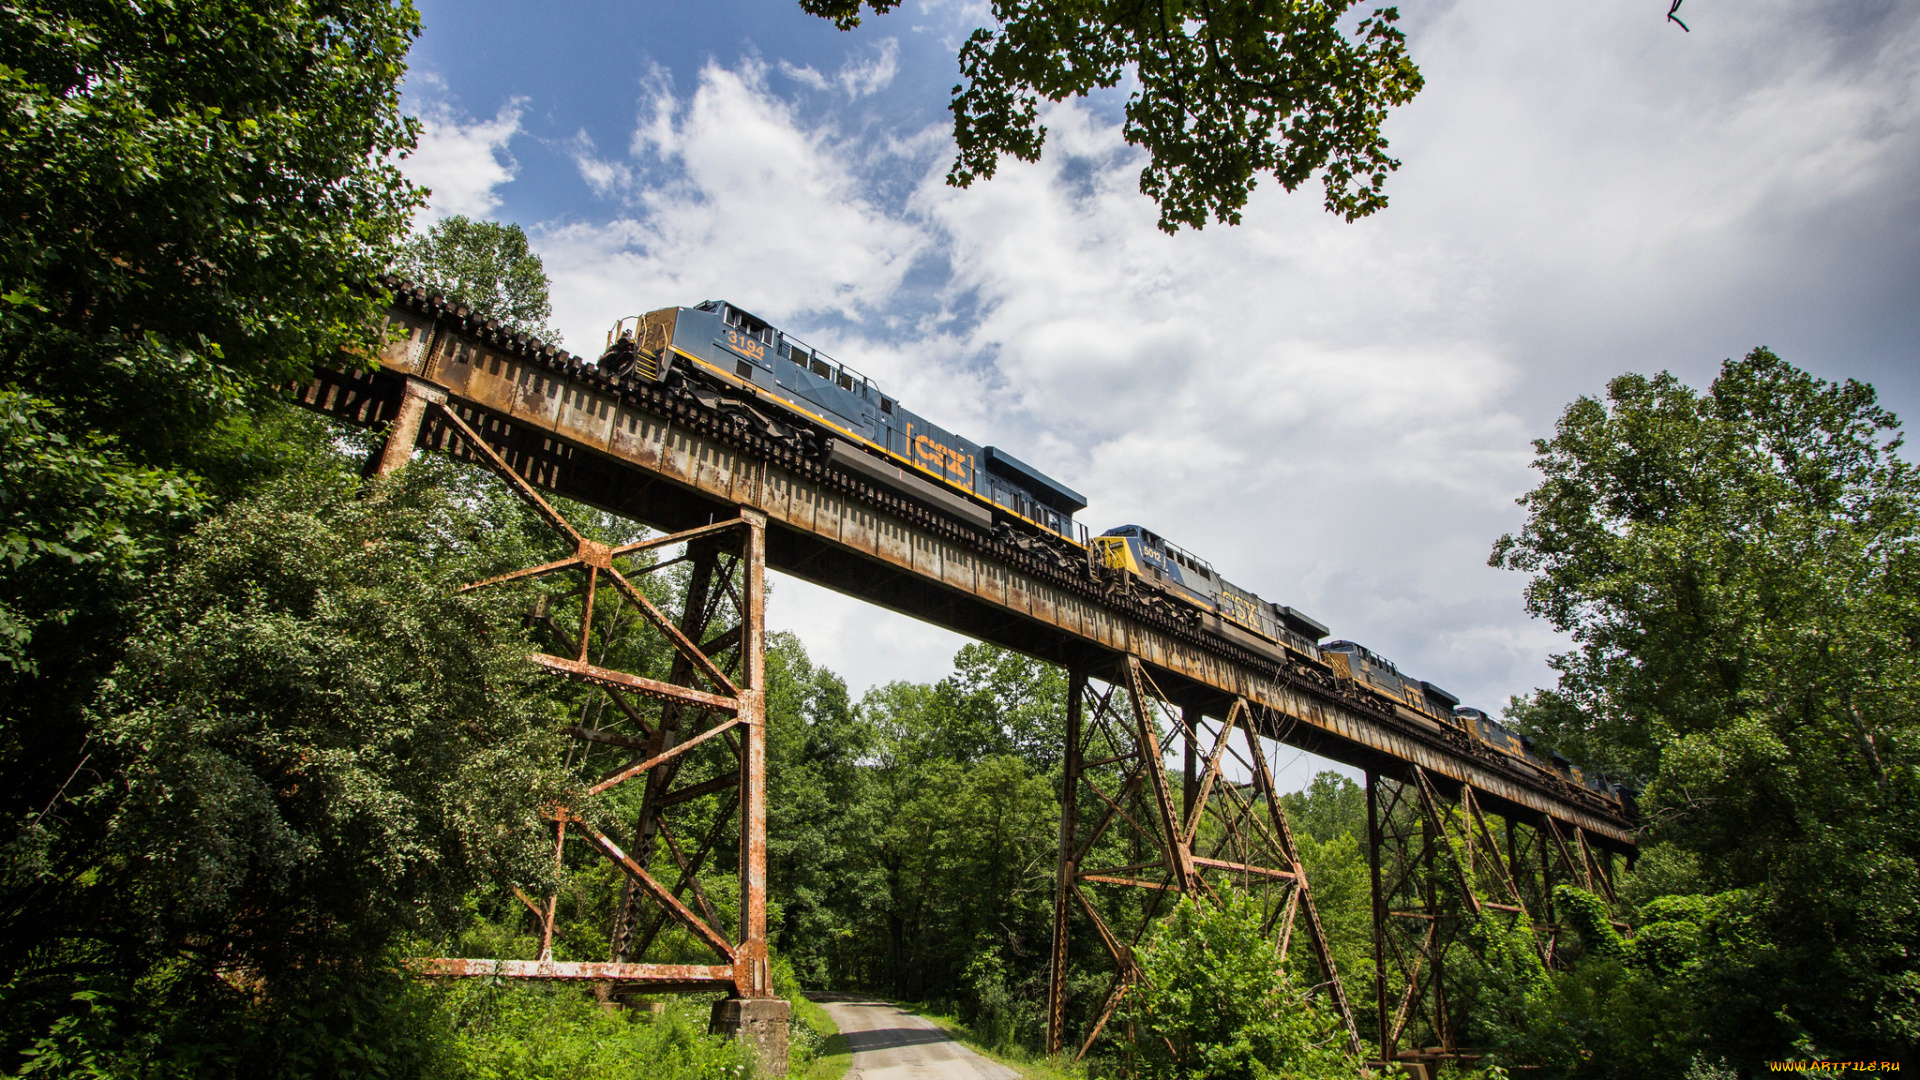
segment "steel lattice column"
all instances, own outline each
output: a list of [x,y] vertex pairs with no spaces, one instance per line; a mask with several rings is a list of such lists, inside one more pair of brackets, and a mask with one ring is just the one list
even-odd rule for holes
[[[1251,893],[1263,903],[1277,963],[1284,963],[1297,929],[1301,928],[1319,972],[1313,992],[1326,994],[1343,1020],[1352,1050],[1360,1052],[1359,1036],[1255,724],[1253,707],[1238,700],[1217,723],[1203,760],[1202,710],[1172,705],[1140,661],[1130,657],[1118,679],[1099,689],[1080,671],[1070,671],[1060,844],[1048,1008],[1048,1051],[1060,1052],[1067,1044],[1073,930],[1078,920],[1096,937],[1108,976],[1107,987],[1089,1017],[1075,1057],[1085,1056],[1141,976],[1133,954],[1145,935],[1167,912],[1170,897],[1218,900],[1229,885]],[[1170,778],[1164,760],[1170,738],[1182,742],[1182,771]],[[1228,760],[1237,764],[1238,782],[1227,776]]]
[[1410,767],[1397,777],[1378,772],[1367,773],[1369,857],[1374,933],[1374,993],[1380,1061],[1421,1062],[1477,1057],[1477,1052],[1461,1044],[1466,1010],[1457,976],[1448,970],[1447,950],[1473,942],[1466,928],[1484,920],[1509,931],[1525,927],[1545,963],[1553,964],[1560,927],[1552,919],[1551,892],[1556,879],[1572,881],[1612,901],[1611,881],[1580,830],[1542,816],[1532,827],[1512,818],[1489,817],[1473,787],[1461,785],[1446,793],[1419,767]]
[[[617,757],[583,788],[588,800],[639,777],[646,786],[631,852],[590,822],[586,805],[553,808],[556,860],[563,859],[569,839],[584,842],[622,870],[626,893],[615,920],[615,958],[605,963],[551,959],[557,896],[537,902],[515,887],[540,927],[541,953],[535,961],[433,958],[418,962],[424,975],[479,975],[591,981],[653,992],[729,990],[740,1000],[772,998],[766,934],[766,789],[764,624],[765,518],[754,510],[709,525],[619,546],[604,545],[582,534],[427,384],[410,382],[376,473],[403,467],[415,441],[425,441],[486,468],[512,489],[570,551],[556,560],[474,583],[462,591],[578,576],[581,585],[569,593],[541,592],[530,616],[559,651],[533,653],[530,661],[559,677],[591,689],[569,734],[578,741],[573,762],[591,776],[610,747]],[[737,836],[738,922],[731,934],[700,884],[700,874],[725,845],[729,830]],[[623,637],[646,633],[662,639],[673,655],[665,680],[603,664]],[[669,618],[635,582],[681,562],[690,566],[680,619]],[[718,964],[649,963],[644,956],[668,928],[711,952]],[[710,810],[704,833],[689,851],[672,825],[673,813],[698,805]],[[651,563],[635,558],[684,545],[687,554]]]

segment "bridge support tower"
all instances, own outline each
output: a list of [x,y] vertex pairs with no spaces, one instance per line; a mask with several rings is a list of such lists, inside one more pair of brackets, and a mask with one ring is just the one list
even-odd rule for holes
[[[1215,902],[1232,886],[1261,904],[1277,960],[1295,973],[1295,983],[1327,997],[1355,1054],[1364,1050],[1259,733],[1263,718],[1242,698],[1209,722],[1200,708],[1175,706],[1136,657],[1128,657],[1111,682],[1097,686],[1083,669],[1070,669],[1061,822],[1047,1019],[1048,1052],[1085,1057],[1143,976],[1134,951],[1182,897]],[[1093,938],[1095,962],[1075,966],[1075,938]],[[1182,776],[1169,778],[1165,760],[1175,739],[1181,742]],[[1306,962],[1288,962],[1304,950]]]
[[[764,599],[766,517],[752,510],[698,528],[621,543],[593,539],[544,497],[473,425],[487,422],[447,404],[443,391],[411,378],[373,472],[387,474],[404,466],[417,442],[480,465],[501,480],[553,533],[559,558],[471,583],[464,590],[519,588],[528,594],[530,627],[548,646],[531,654],[534,664],[578,687],[569,761],[581,779],[584,801],[547,812],[556,872],[542,896],[511,885],[537,929],[538,952],[532,959],[428,958],[418,964],[429,977],[485,976],[588,982],[610,1002],[648,993],[723,991],[713,1011],[713,1028],[751,1044],[767,1074],[786,1071],[788,1004],[773,993],[767,944]],[[606,959],[556,959],[556,934],[565,868],[587,852],[610,861],[622,874],[623,888]],[[731,910],[717,908],[701,882],[715,870],[732,870],[739,892]],[[609,810],[618,805],[638,806],[619,839],[608,828]],[[661,947],[676,953],[676,963],[647,961]],[[712,954],[707,963],[680,962],[696,950]]]

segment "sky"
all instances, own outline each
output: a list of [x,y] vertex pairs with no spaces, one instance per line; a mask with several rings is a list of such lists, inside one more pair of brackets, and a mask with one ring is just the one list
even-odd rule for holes
[[[423,21],[404,91],[424,135],[403,169],[433,194],[419,225],[455,212],[523,226],[553,281],[554,324],[574,350],[594,355],[616,317],[725,298],[846,362],[943,427],[1012,452],[1088,496],[1092,530],[1138,522],[1209,560],[1227,579],[1297,608],[1482,708],[1554,680],[1548,657],[1566,643],[1523,610],[1524,576],[1485,565],[1493,541],[1522,525],[1532,448],[1570,402],[1623,373],[1667,370],[1703,388],[1724,360],[1764,345],[1820,377],[1869,381],[1903,418],[1920,410],[1920,5],[1889,0],[1686,0],[1685,30],[1665,20],[1668,0],[1437,0],[1404,6],[1402,20],[1427,87],[1385,125],[1397,159],[1386,210],[1350,225],[1324,212],[1317,182],[1292,194],[1262,183],[1239,224],[1164,235],[1137,183],[1141,157],[1119,134],[1126,89],[1050,107],[1044,156],[963,191],[946,186],[956,47],[987,16],[984,4],[914,0],[845,34],[786,0],[417,1]],[[769,626],[790,630],[853,687],[945,676],[962,638],[783,577],[769,601]]]

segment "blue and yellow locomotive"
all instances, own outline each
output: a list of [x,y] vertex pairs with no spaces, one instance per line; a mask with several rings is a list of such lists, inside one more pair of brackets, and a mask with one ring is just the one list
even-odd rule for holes
[[1083,496],[1000,449],[971,442],[910,411],[860,373],[780,331],[743,309],[722,301],[708,301],[691,308],[669,308],[622,320],[611,333],[601,367],[609,373],[657,381],[678,377],[783,409],[803,421],[819,452],[834,463],[983,528],[1018,522],[1071,543],[1077,543],[1073,515],[1087,504]]
[[684,386],[698,397],[840,468],[980,529],[1010,535],[1020,544],[1046,547],[1153,600],[1175,604],[1206,633],[1284,665],[1302,660],[1350,686],[1365,687],[1408,722],[1468,737],[1494,751],[1621,803],[1623,790],[1596,773],[1592,778],[1557,754],[1542,758],[1526,740],[1436,685],[1404,675],[1391,661],[1352,641],[1321,642],[1330,629],[1291,607],[1271,603],[1221,577],[1208,562],[1138,525],[1125,525],[1089,539],[1073,517],[1088,504],[1080,494],[996,447],[975,444],[909,410],[861,374],[726,301],[708,301],[692,307],[667,308],[621,320],[610,333],[599,367],[608,375]]
[[1318,659],[1315,644],[1329,632],[1327,627],[1293,608],[1271,603],[1221,578],[1209,563],[1137,525],[1123,525],[1091,539],[1094,560],[1111,570],[1121,571],[1153,589],[1198,609],[1202,626],[1211,633],[1284,663],[1287,648],[1304,657]]

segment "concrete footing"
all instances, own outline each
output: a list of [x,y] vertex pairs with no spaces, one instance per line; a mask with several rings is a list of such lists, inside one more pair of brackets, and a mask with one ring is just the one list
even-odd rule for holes
[[778,998],[728,998],[715,1002],[711,1014],[710,1031],[730,1036],[752,1048],[761,1072],[771,1076],[785,1075],[788,1067],[788,1040],[791,1006],[786,1000]]

